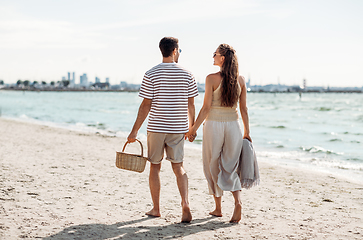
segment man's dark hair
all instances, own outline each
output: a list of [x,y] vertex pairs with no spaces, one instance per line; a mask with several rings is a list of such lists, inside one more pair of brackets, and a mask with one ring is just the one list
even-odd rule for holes
[[171,56],[174,49],[177,48],[178,50],[178,39],[173,37],[165,37],[161,39],[159,43],[159,47],[162,53],[163,57],[167,57]]

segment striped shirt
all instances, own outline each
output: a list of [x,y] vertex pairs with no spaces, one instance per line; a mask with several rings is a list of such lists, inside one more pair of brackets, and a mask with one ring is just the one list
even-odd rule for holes
[[148,122],[147,131],[162,133],[171,133],[175,134],[188,132],[188,98],[195,97],[198,95],[198,89],[194,78],[191,73],[175,63],[161,63],[145,73],[139,93],[140,97],[152,100]]

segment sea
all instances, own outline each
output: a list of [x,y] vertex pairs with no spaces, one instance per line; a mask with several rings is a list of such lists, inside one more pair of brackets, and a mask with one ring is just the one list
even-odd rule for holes
[[[304,93],[300,96],[296,93],[247,93],[247,100],[251,135],[258,160],[271,163],[277,166],[288,166],[331,174],[342,177],[354,182],[363,183],[363,94],[355,93]],[[137,115],[139,105],[142,101],[137,92],[42,92],[0,90],[0,117],[10,119],[84,132],[96,133],[119,137],[121,142],[125,140],[132,127]],[[202,128],[199,128],[196,140],[192,143],[186,143],[187,148],[201,148],[202,138]],[[204,93],[200,93],[195,99],[196,110],[197,114],[202,106]],[[146,141],[146,120],[139,132],[138,138]]]

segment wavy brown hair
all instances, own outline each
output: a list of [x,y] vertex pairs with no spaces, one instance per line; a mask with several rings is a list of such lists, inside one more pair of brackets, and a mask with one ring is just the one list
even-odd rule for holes
[[239,73],[238,66],[238,62],[235,50],[231,46],[227,44],[220,44],[218,48],[218,52],[225,57],[221,70],[222,81],[221,92],[222,90],[221,99],[221,105],[227,107],[232,107],[238,100],[238,79]]

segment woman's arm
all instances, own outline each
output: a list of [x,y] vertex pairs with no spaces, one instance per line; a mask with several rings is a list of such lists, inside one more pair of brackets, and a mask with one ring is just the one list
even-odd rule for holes
[[241,76],[239,76],[238,79],[239,82],[241,87],[241,92],[239,102],[240,111],[244,127],[244,133],[243,138],[246,139],[247,139],[252,142],[252,140],[250,136],[249,123],[248,111],[247,104],[247,88],[245,83],[245,79]]
[[191,126],[188,133],[186,133],[186,138],[193,139],[194,141],[193,137],[200,126],[208,115],[209,112],[212,104],[212,97],[214,89],[213,86],[216,80],[211,76],[213,75],[208,75],[206,79],[205,89],[204,100],[203,105],[193,126]]

